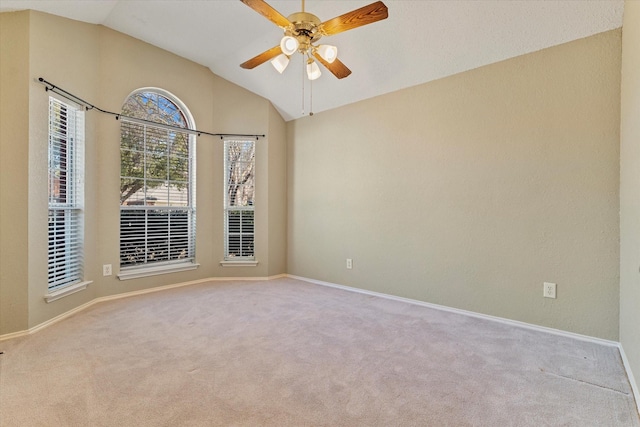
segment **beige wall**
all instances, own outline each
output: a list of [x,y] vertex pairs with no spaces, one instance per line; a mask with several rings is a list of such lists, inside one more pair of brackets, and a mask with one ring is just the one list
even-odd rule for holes
[[[2,59],[2,130],[0,143],[2,164],[2,239],[0,301],[0,335],[30,328],[97,297],[211,277],[247,276],[260,277],[285,273],[286,255],[284,246],[270,241],[286,241],[286,227],[276,226],[286,211],[285,122],[273,113],[270,102],[214,75],[205,67],[104,27],[69,20],[37,12],[1,13],[2,33],[1,45]],[[253,268],[226,268],[219,265],[223,255],[223,194],[222,141],[217,137],[199,137],[197,144],[197,223],[196,258],[200,266],[197,270],[123,281],[114,276],[102,277],[102,264],[113,264],[115,274],[119,269],[119,122],[112,117],[90,111],[86,115],[85,221],[86,279],[94,281],[88,289],[48,304],[42,299],[46,292],[47,234],[47,92],[35,79],[42,77],[107,110],[119,111],[124,100],[134,90],[143,87],[159,87],[172,93],[188,106],[198,128],[205,131],[268,134],[257,142],[256,255],[260,265]]]
[[[288,123],[288,272],[296,275],[406,297],[612,340],[618,339],[619,275],[619,218],[618,214],[620,61],[621,35],[619,29],[583,39]],[[558,299],[542,298],[543,281],[557,282]],[[345,258],[353,258],[353,270],[345,269]]]
[[[206,68],[104,27],[85,24],[35,12],[0,13],[0,109],[0,210],[0,334],[25,330],[96,297],[207,277],[297,275],[383,292],[610,339],[621,338],[634,368],[640,370],[637,318],[638,285],[637,262],[638,236],[637,173],[637,138],[631,117],[637,117],[637,76],[624,80],[622,126],[622,221],[618,221],[620,103],[620,31],[612,31],[285,124],[269,102],[210,73]],[[260,264],[254,268],[222,268],[222,144],[218,138],[200,137],[197,146],[198,221],[197,252],[198,270],[127,281],[101,276],[101,264],[110,263],[118,270],[118,205],[119,125],[114,119],[94,112],[87,113],[87,236],[87,279],[95,281],[87,290],[45,305],[46,279],[46,156],[46,92],[35,80],[40,75],[107,109],[117,110],[131,90],[155,85],[173,93],[189,107],[200,130],[268,134],[258,142],[257,229],[256,253]],[[625,13],[625,46],[635,43],[637,32],[629,23],[638,8],[628,2]],[[542,299],[542,281],[558,282],[558,300]],[[625,50],[625,71],[637,66],[637,57]],[[354,270],[345,270],[345,257],[354,259]]]
[[29,120],[29,100],[28,96],[29,86],[29,13],[2,13],[0,17],[0,217],[0,333],[25,329],[28,324],[28,266],[25,261],[28,257],[28,192]]
[[640,1],[625,1],[622,46],[621,124],[620,227],[621,242],[620,277],[620,340],[628,359],[637,384],[640,380],[640,48]]
[[269,114],[269,133],[270,137],[269,144],[269,195],[275,195],[268,200],[269,214],[269,222],[268,226],[269,236],[269,268],[268,275],[273,276],[287,271],[286,256],[280,256],[286,253],[287,214],[286,177],[287,164],[286,159],[286,125],[274,107],[270,105]]
[[[30,328],[94,298],[97,286],[91,286],[86,290],[50,304],[45,303],[43,296],[46,292],[47,272],[48,206],[48,176],[47,172],[48,156],[48,109],[49,95],[36,80],[40,77],[66,88],[72,87],[86,99],[96,99],[97,91],[94,84],[99,67],[99,59],[97,46],[98,34],[93,26],[65,19],[65,25],[60,25],[61,20],[42,13],[30,13],[29,38],[29,72],[23,76],[29,83],[29,109],[28,206],[28,230],[29,256],[25,261],[28,267],[29,319]],[[96,221],[98,184],[96,175],[90,172],[96,169],[96,148],[95,115],[87,112],[85,131],[85,171],[85,262],[87,280],[95,280],[101,270],[96,264],[97,236],[98,225]]]

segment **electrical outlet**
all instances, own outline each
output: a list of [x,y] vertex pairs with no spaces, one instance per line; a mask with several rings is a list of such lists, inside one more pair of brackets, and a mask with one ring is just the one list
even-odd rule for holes
[[103,276],[111,276],[112,274],[112,265],[110,264],[106,264],[104,265],[103,266]]
[[348,269],[352,269],[353,266],[352,259],[347,258],[346,261],[346,268]]
[[544,282],[543,287],[543,296],[547,298],[556,298],[556,283],[554,283]]

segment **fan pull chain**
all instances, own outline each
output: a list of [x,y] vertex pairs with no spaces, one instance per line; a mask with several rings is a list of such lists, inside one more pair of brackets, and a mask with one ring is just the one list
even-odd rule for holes
[[313,116],[314,115],[313,110],[313,82],[314,81],[310,80],[310,105],[309,112],[310,110],[309,116]]
[[302,76],[301,80],[302,84],[302,116],[304,116],[305,111],[304,100],[304,96],[305,76],[305,61],[306,63],[304,55],[301,57],[303,58],[302,63]]

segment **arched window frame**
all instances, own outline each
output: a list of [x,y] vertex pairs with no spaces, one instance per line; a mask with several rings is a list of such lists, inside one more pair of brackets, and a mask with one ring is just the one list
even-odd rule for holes
[[[136,89],[126,97],[123,104],[120,147],[121,157],[120,248],[120,271],[118,277],[122,280],[158,274],[194,269],[199,265],[195,263],[196,216],[196,161],[195,135],[186,129],[196,129],[195,121],[188,108],[178,97],[163,89],[152,87]],[[126,108],[128,101],[147,93],[155,95],[154,104],[157,108],[162,97],[176,107],[184,123],[163,123],[185,128],[185,133],[168,127],[145,122],[146,120],[155,121],[152,111],[142,117],[138,114],[134,114],[138,121],[123,116],[132,115]],[[171,161],[177,158],[187,163],[186,181],[177,181],[171,174],[177,168]],[[123,187],[134,178],[143,181],[143,187],[124,198]],[[152,158],[166,160],[166,178],[153,175],[157,169],[150,163]],[[179,138],[186,138],[187,157],[174,155],[173,148],[180,145]],[[125,133],[138,139],[131,145],[125,145]],[[130,166],[132,161],[141,168]],[[144,161],[138,160],[143,153]],[[165,147],[164,153],[158,147]]]

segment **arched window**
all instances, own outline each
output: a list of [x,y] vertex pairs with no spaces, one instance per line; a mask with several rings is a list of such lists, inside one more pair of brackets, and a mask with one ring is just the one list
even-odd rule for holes
[[128,272],[134,271],[153,266],[157,266],[153,273],[163,270],[174,271],[186,265],[194,265],[195,248],[195,136],[179,129],[196,128],[192,118],[186,107],[170,93],[159,89],[146,88],[135,91],[126,100],[122,109],[121,125],[120,222],[120,256],[121,278],[126,278]]

